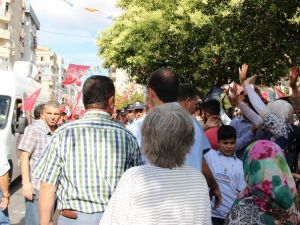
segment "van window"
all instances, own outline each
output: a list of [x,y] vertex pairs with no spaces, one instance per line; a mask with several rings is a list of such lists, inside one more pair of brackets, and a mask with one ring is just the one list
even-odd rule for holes
[[11,102],[11,98],[8,96],[0,95],[0,129],[4,129],[6,126],[8,119],[9,111]]

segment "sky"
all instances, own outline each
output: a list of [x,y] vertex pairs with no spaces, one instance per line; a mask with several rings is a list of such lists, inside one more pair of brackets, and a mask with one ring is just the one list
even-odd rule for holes
[[[96,39],[99,33],[100,32],[110,27],[113,22],[110,18],[119,15],[122,11],[116,7],[116,0],[50,0],[46,1],[38,0],[29,0],[40,22],[40,31],[38,31],[38,45],[42,47],[47,47],[54,51],[58,55],[64,58],[66,68],[69,63],[92,66],[101,66],[102,62],[100,58],[97,55],[98,49],[96,45]],[[84,7],[94,8],[100,10],[100,12],[91,13],[85,10]]]

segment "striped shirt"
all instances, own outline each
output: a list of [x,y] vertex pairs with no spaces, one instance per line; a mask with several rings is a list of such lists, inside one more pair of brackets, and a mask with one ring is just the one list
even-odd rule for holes
[[101,220],[100,225],[119,224],[125,225],[129,224],[142,225],[150,225],[154,224],[173,225],[177,224],[188,225],[194,224],[201,225],[211,225],[211,213],[208,189],[206,181],[201,172],[188,166],[184,166],[173,169],[169,169],[157,167],[150,165],[146,165],[129,169],[125,172],[118,185]]
[[40,119],[41,120],[35,120],[31,125],[27,126],[19,144],[18,149],[21,151],[27,152],[31,154],[30,157],[30,177],[33,188],[38,189],[39,189],[40,180],[33,177],[32,175],[33,169],[36,165],[45,149],[50,140],[51,136],[51,131],[45,121]]
[[103,212],[120,178],[125,171],[132,166],[141,165],[141,157],[137,142],[133,135],[120,124],[113,121],[108,114],[100,111],[92,110],[86,113],[82,119],[64,125],[55,132],[50,143],[34,171],[34,176],[40,177],[43,182],[57,186],[58,209],[72,209],[80,212],[87,213]]

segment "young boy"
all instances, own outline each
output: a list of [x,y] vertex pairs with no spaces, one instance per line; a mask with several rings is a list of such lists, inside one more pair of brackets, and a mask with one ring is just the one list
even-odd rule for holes
[[235,145],[236,141],[236,130],[232,126],[224,125],[218,129],[217,135],[219,147],[218,151],[212,149],[204,155],[205,159],[219,186],[222,196],[222,203],[219,208],[215,209],[214,207],[214,198],[211,202],[212,212],[212,221],[213,225],[222,225],[225,218],[231,209],[232,205],[238,194],[246,185],[244,178],[243,166],[242,161],[237,158],[234,152]]

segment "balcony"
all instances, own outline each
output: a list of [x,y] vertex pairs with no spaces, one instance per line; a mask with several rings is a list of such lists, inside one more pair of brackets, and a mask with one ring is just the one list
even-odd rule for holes
[[0,47],[0,57],[2,57],[9,58],[10,54],[10,49],[4,47]]
[[1,28],[0,29],[0,37],[1,39],[5,39],[10,40],[10,34],[9,30],[8,30]]
[[4,11],[0,10],[0,21],[8,23],[11,21],[11,14],[7,12],[2,12]]

